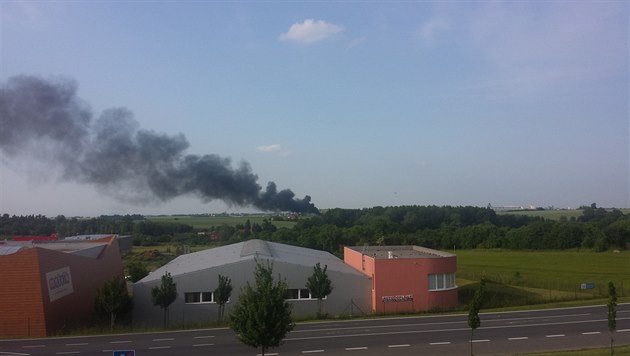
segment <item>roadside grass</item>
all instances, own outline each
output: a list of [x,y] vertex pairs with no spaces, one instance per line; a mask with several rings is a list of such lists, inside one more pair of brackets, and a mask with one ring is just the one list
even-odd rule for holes
[[[535,353],[518,353],[513,355],[522,356],[608,356],[612,354],[610,348],[597,348],[595,349],[585,349],[566,351],[551,352]],[[619,346],[614,348],[614,354],[618,356],[625,355],[630,355],[630,346]]]
[[[467,284],[476,283],[483,277],[493,284],[496,291],[505,294],[504,300],[513,297],[528,304],[555,301],[599,298],[607,296],[607,285],[609,281],[614,281],[619,297],[630,296],[630,251],[612,252],[570,251],[533,251],[487,250],[456,250],[458,264],[457,281],[460,288],[460,294],[467,294]],[[586,282],[593,289],[581,289]]]
[[252,225],[255,223],[261,225],[265,219],[270,220],[272,224],[279,228],[285,227],[290,229],[297,223],[293,221],[275,220],[273,216],[261,215],[231,216],[190,216],[182,215],[170,216],[147,216],[146,219],[154,222],[175,223],[190,225],[195,229],[208,229],[213,226],[224,226],[222,225],[234,226],[240,224],[245,224],[248,219]]

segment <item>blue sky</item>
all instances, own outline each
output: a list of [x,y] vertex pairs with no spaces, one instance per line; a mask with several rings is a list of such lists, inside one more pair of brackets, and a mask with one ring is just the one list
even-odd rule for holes
[[[89,105],[95,118],[107,108],[124,107],[132,111],[141,128],[171,135],[182,133],[189,142],[188,154],[214,154],[231,158],[234,166],[247,161],[263,187],[271,180],[281,189],[290,188],[299,198],[309,194],[318,208],[357,208],[394,205],[500,205],[576,207],[593,203],[606,207],[629,207],[628,90],[628,5],[626,1],[486,2],[363,2],[247,1],[233,2],[3,1],[0,5],[0,83],[16,75],[33,75],[48,79],[66,78],[77,82],[77,95]],[[94,187],[69,180],[37,156],[12,156],[0,151],[0,213],[63,215],[194,213],[250,210],[216,201],[205,202],[191,195],[138,206],[115,198]]]

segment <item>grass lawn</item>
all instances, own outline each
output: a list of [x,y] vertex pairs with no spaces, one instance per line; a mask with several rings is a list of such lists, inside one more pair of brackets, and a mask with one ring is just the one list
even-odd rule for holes
[[[571,210],[543,210],[521,211],[497,212],[497,214],[521,215],[537,217],[542,217],[546,219],[554,220],[558,221],[561,217],[565,217],[569,219],[573,217],[577,219],[577,218],[582,216],[582,210],[573,209]],[[630,209],[626,208],[621,208],[620,211],[625,214],[630,214]]]
[[[461,250],[456,252],[458,263],[457,281],[461,292],[466,292],[467,285],[472,289],[471,283],[479,281],[483,275],[495,284],[496,293],[504,294],[503,298],[515,302],[519,300],[527,304],[543,302],[601,297],[607,296],[607,285],[609,281],[614,281],[619,297],[630,296],[630,251],[596,253],[588,251],[522,251],[500,250]],[[594,289],[581,289],[582,283],[593,283]]]
[[147,216],[146,219],[156,222],[178,223],[190,225],[197,229],[206,229],[215,226],[245,224],[248,219],[252,225],[253,223],[262,224],[264,219],[271,219],[271,221],[276,227],[280,228],[284,227],[291,228],[297,223],[293,221],[279,221],[273,220],[273,217],[262,215],[232,216],[183,216]]

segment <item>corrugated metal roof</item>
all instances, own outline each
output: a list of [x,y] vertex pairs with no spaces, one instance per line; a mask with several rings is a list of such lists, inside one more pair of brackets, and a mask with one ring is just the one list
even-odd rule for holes
[[179,256],[170,262],[154,271],[139,282],[147,282],[159,279],[167,272],[174,276],[190,273],[215,267],[253,259],[259,256],[263,256],[268,260],[312,267],[319,262],[322,266],[327,265],[329,271],[341,271],[347,273],[359,273],[341,260],[328,252],[260,240],[249,240],[247,241]]

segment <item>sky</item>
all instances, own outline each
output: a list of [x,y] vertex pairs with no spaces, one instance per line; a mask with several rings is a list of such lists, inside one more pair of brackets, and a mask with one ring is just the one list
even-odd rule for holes
[[[71,83],[73,97],[87,110],[86,137],[99,126],[100,119],[113,109],[122,110],[135,130],[186,142],[177,157],[220,157],[234,173],[244,166],[264,192],[268,182],[274,182],[279,190],[290,189],[298,200],[308,196],[319,209],[409,205],[577,207],[594,203],[602,207],[630,208],[629,178],[628,5],[627,1],[323,1],[48,1],[0,1],[0,90],[7,94],[12,78],[24,76],[49,83]],[[250,202],[199,193],[195,188],[136,200],[134,193],[152,194],[138,176],[131,185],[123,179],[107,185],[69,172],[49,150],[51,127],[46,126],[16,149],[7,149],[7,134],[0,144],[0,213],[87,216],[106,214],[178,214],[258,211]],[[22,118],[15,114],[11,120],[0,118],[6,132]],[[71,154],[85,160],[84,147]],[[113,169],[100,173],[116,177],[120,172]]]

